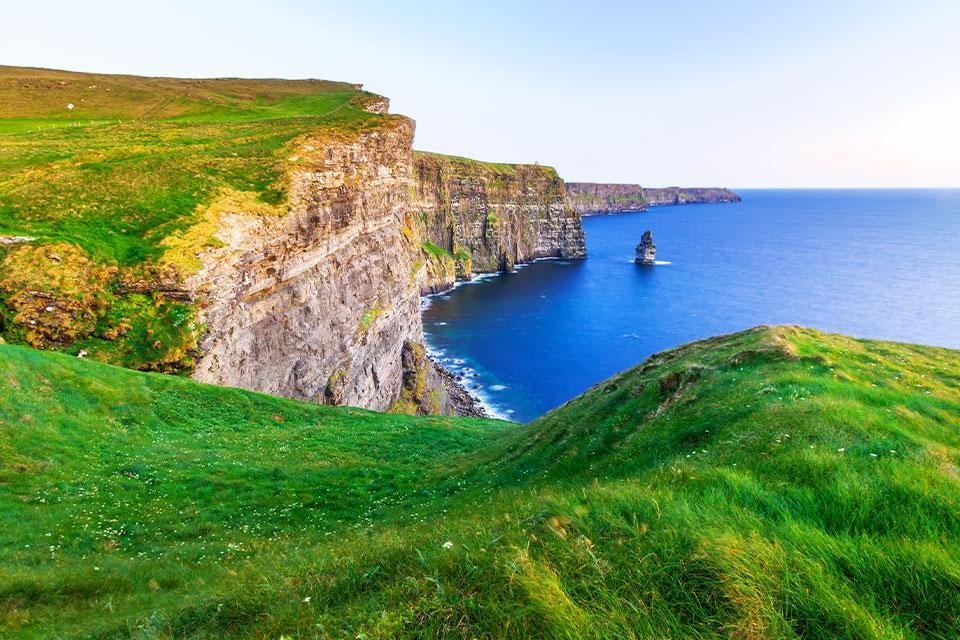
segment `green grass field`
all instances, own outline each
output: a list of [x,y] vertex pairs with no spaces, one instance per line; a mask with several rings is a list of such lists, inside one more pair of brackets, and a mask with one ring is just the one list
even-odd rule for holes
[[[245,80],[195,80],[90,74],[0,66],[0,235],[35,237],[29,245],[0,245],[0,334],[9,341],[76,353],[83,349],[98,359],[129,367],[175,372],[191,369],[198,327],[194,306],[148,294],[153,282],[187,274],[199,264],[194,254],[213,240],[210,208],[235,206],[244,211],[283,214],[296,142],[304,136],[348,137],[377,128],[394,117],[369,113],[363,108],[380,98],[349,84],[320,81]],[[55,317],[48,318],[47,306],[55,307]]]
[[958,638],[960,617],[960,353],[943,349],[858,340],[788,327],[763,328],[700,342],[655,356],[529,425],[454,418],[416,418],[310,405],[6,345],[0,348],[0,634],[6,638],[883,638]]

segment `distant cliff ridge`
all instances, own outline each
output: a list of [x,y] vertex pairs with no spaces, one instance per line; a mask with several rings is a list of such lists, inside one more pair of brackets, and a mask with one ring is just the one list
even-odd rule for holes
[[683,188],[679,187],[649,188],[636,184],[612,184],[567,182],[566,187],[567,199],[571,208],[580,215],[592,215],[644,210],[652,206],[682,204],[740,202],[740,196],[731,190],[723,188]]

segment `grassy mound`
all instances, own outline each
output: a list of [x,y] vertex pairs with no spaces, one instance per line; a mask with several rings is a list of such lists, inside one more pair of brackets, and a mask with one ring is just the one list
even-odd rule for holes
[[0,236],[30,237],[34,241],[24,244],[0,243],[0,336],[39,348],[83,349],[100,359],[125,366],[169,371],[190,368],[195,327],[193,306],[156,293],[176,285],[177,274],[193,267],[195,252],[212,240],[208,222],[216,207],[252,212],[283,213],[296,140],[305,135],[351,136],[377,127],[390,118],[364,110],[381,99],[354,85],[322,81],[243,80],[233,79],[195,80],[90,74],[0,66]]
[[853,339],[793,328],[760,328],[659,354],[529,425],[450,418],[417,418],[315,406],[0,345],[0,621],[3,638],[89,637],[184,638],[442,637],[465,638],[955,638],[960,618],[960,354],[949,350]]

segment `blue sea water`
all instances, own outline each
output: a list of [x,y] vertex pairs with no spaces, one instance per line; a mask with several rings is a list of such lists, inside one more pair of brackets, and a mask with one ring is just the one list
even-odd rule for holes
[[[433,298],[423,314],[429,347],[447,367],[461,376],[497,415],[520,421],[531,420],[617,372],[636,365],[653,353],[699,338],[742,330],[760,324],[792,323],[854,335],[960,348],[960,190],[747,190],[741,203],[658,207],[650,211],[584,218],[589,259],[540,261],[507,274],[487,278]],[[659,265],[647,268],[633,264],[634,248],[645,229],[652,229]]]

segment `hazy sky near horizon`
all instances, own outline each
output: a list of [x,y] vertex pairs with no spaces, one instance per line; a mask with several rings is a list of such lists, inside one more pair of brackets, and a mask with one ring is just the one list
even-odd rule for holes
[[490,160],[552,164],[568,180],[746,187],[859,187],[960,186],[960,5],[959,1],[655,2],[597,1],[374,2],[207,0],[87,0],[83,2],[35,0],[3,7],[5,29],[0,44],[0,64],[118,73],[177,76],[312,77],[358,82],[391,98],[392,110],[417,119],[417,148]]

